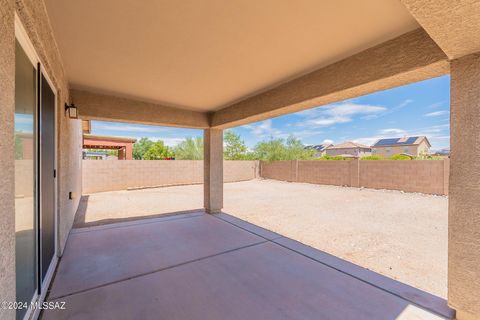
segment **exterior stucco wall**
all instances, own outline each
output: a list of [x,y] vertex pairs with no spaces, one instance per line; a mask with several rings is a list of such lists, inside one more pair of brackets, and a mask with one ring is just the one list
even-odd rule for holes
[[[16,5],[16,10],[41,61],[42,66],[50,77],[57,91],[57,125],[58,143],[57,147],[58,153],[57,163],[58,179],[58,214],[59,249],[62,253],[69,232],[73,223],[73,218],[79,203],[81,192],[81,161],[82,139],[81,122],[77,120],[72,120],[66,117],[63,106],[69,99],[69,89],[60,54],[57,47],[43,1],[27,0],[17,0]],[[73,200],[69,200],[69,192],[73,192],[74,196]]]
[[452,61],[451,86],[451,152],[449,218],[449,261],[448,296],[450,305],[460,311],[458,319],[480,319],[480,189],[480,163],[477,158],[480,153],[480,53],[456,60]]
[[[384,158],[388,158],[394,155],[399,154],[406,153],[411,155],[418,156],[422,154],[425,154],[429,152],[429,148],[426,142],[423,141],[418,145],[393,146],[372,147],[372,154],[380,156]],[[387,152],[387,149],[390,149],[390,152]],[[408,146],[408,150],[404,149]]]
[[[0,166],[2,173],[2,181],[0,187],[0,301],[15,301],[15,206],[14,202],[15,192],[14,130],[15,92],[15,10],[22,22],[34,47],[42,62],[43,66],[51,78],[58,92],[58,100],[59,110],[58,115],[59,156],[57,165],[59,176],[59,196],[58,200],[59,218],[59,235],[60,249],[62,249],[73,221],[74,214],[78,205],[79,199],[68,200],[68,191],[74,191],[79,195],[81,191],[81,135],[80,124],[65,118],[62,107],[68,97],[68,89],[59,54],[56,48],[44,6],[43,1],[24,1],[0,0],[0,11],[1,15],[0,26],[0,79]],[[15,310],[2,310],[0,312],[0,319],[15,319]]]
[[[15,82],[15,42],[14,19],[14,10],[15,2],[12,0],[0,0],[0,167],[2,176],[2,180],[0,184],[0,301],[15,301],[16,294],[15,279],[15,218],[14,195],[14,136]],[[15,319],[15,311],[0,308],[0,319]]]

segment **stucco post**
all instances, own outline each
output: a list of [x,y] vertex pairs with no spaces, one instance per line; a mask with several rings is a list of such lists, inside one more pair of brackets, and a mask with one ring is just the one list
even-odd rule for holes
[[[2,179],[0,186],[0,301],[15,301],[16,296],[15,259],[15,237],[14,168],[15,164],[14,159],[14,133],[15,91],[15,32],[14,23],[15,1],[11,0],[0,0],[0,14],[1,18],[0,27],[0,128],[0,164]],[[0,308],[0,319],[15,319],[15,310],[11,310]]]
[[207,213],[215,213],[220,212],[223,207],[223,129],[204,129],[204,207]]
[[128,160],[132,160],[133,158],[133,145],[131,144],[127,144],[125,148],[126,155],[125,159]]
[[478,158],[480,151],[480,52],[451,61],[451,145],[449,203],[448,285],[448,297],[449,305],[456,309],[458,319],[480,319],[480,176],[480,162]]

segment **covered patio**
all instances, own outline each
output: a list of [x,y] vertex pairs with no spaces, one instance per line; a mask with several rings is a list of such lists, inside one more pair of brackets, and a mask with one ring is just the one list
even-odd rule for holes
[[210,215],[201,211],[165,217],[76,229],[72,230],[48,296],[48,302],[65,302],[65,310],[45,310],[42,319],[247,319],[439,319],[453,319],[454,311],[447,307],[444,300],[302,244],[224,213]]
[[[28,302],[66,301],[66,310],[44,310],[43,319],[430,319],[456,317],[461,320],[480,319],[480,160],[480,1],[465,0],[280,1],[276,0],[246,1],[122,1],[0,0],[1,27],[0,32],[0,108],[0,166],[3,181],[0,185],[0,301],[14,302],[20,297]],[[447,74],[451,74],[451,150],[449,196],[448,302],[285,238],[233,218],[223,211],[223,130]],[[81,174],[82,120],[112,121],[198,129],[204,129],[203,212],[79,229],[72,228],[82,192]],[[27,124],[34,137],[29,177],[19,175],[20,159],[16,159],[14,133]],[[30,202],[24,213],[29,219],[27,251],[15,246],[20,238],[18,195],[15,186],[22,180],[29,182]],[[9,308],[0,310],[0,319],[36,319],[41,311]],[[78,109],[79,119],[70,118],[64,107]],[[48,221],[48,232],[41,233],[43,223]],[[42,160],[46,165],[42,174],[38,169]]]

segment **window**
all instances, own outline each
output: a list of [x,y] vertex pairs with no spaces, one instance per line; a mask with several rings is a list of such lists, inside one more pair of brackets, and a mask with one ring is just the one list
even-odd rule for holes
[[403,149],[404,153],[409,153],[409,151],[410,151],[408,146],[404,146]]
[[391,148],[389,147],[387,147],[386,150],[387,153],[390,153],[391,152]]

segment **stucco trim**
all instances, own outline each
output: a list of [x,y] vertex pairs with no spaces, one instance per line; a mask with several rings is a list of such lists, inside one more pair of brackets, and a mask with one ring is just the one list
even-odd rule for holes
[[146,124],[192,128],[208,128],[209,124],[207,113],[198,112],[169,107],[142,101],[129,99],[110,95],[75,89],[70,90],[73,103],[77,106],[80,119],[85,120],[113,121]]
[[448,56],[452,60],[473,53],[480,52],[480,2],[473,0],[401,0],[401,1],[417,21]]

